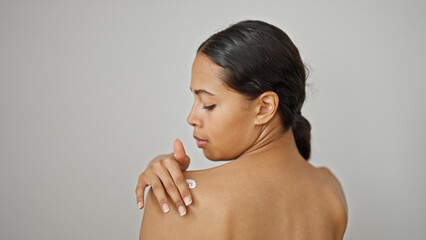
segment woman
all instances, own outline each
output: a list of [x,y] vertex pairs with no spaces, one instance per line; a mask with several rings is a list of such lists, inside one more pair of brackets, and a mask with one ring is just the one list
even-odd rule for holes
[[[316,168],[306,161],[310,158],[310,123],[300,114],[305,97],[306,71],[297,48],[282,30],[265,22],[248,20],[237,23],[211,36],[199,46],[192,68],[190,89],[196,99],[186,121],[194,128],[194,138],[206,157],[213,161],[234,160],[223,165],[205,170],[180,172],[188,167],[189,161],[179,140],[175,141],[173,154],[161,155],[152,161],[145,172],[140,175],[136,192],[139,208],[143,208],[143,193],[146,186],[153,186],[148,192],[140,234],[141,239],[342,239],[347,225],[347,205],[340,183],[326,167]],[[184,179],[195,179],[196,187],[190,190]],[[171,202],[178,208],[169,212],[168,205],[162,211],[160,207]],[[183,203],[186,197],[188,201],[186,209]],[[163,185],[170,196],[166,196]],[[161,206],[156,203],[156,196]],[[183,211],[178,215],[178,209]]]

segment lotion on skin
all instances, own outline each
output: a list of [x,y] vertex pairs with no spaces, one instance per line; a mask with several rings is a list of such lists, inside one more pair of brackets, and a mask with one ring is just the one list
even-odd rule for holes
[[186,179],[186,181],[188,184],[189,188],[191,188],[192,189],[196,187],[196,182],[194,180],[190,179]]

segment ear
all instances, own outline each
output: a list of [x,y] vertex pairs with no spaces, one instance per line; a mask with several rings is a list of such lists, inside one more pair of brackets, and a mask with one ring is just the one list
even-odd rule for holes
[[256,115],[255,124],[258,125],[262,125],[270,121],[274,116],[278,108],[279,102],[279,98],[277,94],[272,91],[268,91],[263,93],[256,99]]

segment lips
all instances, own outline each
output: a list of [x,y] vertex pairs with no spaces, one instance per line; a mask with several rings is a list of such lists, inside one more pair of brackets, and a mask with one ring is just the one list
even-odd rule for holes
[[194,135],[194,137],[196,140],[197,145],[199,148],[203,148],[208,142],[209,141],[205,140],[199,138]]

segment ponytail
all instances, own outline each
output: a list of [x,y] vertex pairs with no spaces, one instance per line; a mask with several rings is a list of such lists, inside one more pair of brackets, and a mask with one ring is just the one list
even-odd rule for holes
[[311,137],[311,126],[309,122],[306,118],[301,115],[300,115],[295,118],[292,128],[296,144],[300,154],[301,154],[306,161],[308,161],[310,157],[311,149],[310,141]]

